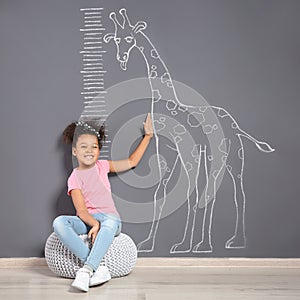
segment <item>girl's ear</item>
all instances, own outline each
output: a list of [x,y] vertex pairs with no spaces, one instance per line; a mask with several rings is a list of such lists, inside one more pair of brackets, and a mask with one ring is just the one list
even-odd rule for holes
[[74,147],[72,147],[72,152],[73,156],[76,156],[76,148]]

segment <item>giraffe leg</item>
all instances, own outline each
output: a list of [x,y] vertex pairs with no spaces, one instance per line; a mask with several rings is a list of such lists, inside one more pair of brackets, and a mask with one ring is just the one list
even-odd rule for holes
[[[193,238],[194,227],[195,223],[196,208],[195,204],[192,208],[191,203],[190,196],[188,196],[187,203],[187,214],[185,227],[183,237],[181,241],[180,242],[173,245],[170,250],[170,253],[186,253],[191,251]],[[189,193],[190,189],[189,190],[188,188],[187,193]]]
[[238,156],[240,161],[240,165],[235,168],[227,163],[226,168],[232,179],[234,190],[234,200],[236,208],[236,218],[235,231],[233,236],[226,242],[225,247],[228,248],[243,248],[246,246],[245,227],[245,202],[246,202],[242,178],[243,174],[244,158],[244,153],[242,146],[238,151]]
[[[138,242],[137,248],[138,252],[152,252],[154,249],[156,235],[159,223],[159,217],[161,213],[162,209],[162,207],[159,207],[158,204],[157,197],[158,199],[157,194],[160,194],[160,192],[163,187],[163,186],[162,182],[160,182],[155,192],[154,197],[153,218],[151,228],[147,238],[139,243]],[[165,204],[163,202],[162,206]],[[164,202],[165,200],[162,201]]]
[[205,154],[205,164],[204,166],[206,178],[206,184],[204,196],[204,209],[202,225],[202,237],[200,242],[193,247],[193,253],[209,253],[213,251],[211,236],[212,222],[214,207],[216,199],[216,190],[217,180],[220,173],[224,165],[220,163],[219,170],[214,170],[211,176],[208,175],[207,157]]
[[[165,173],[156,190],[154,196],[154,205],[153,218],[151,228],[147,238],[143,241],[138,244],[137,246],[138,252],[152,252],[154,249],[155,244],[155,240],[161,216],[165,203],[167,199],[167,184],[172,176],[174,170],[177,164],[178,160],[178,155],[175,160],[175,162],[171,162],[170,166],[171,165],[173,165],[173,167],[171,171]],[[158,204],[161,202],[161,205]],[[167,164],[166,167],[167,169]]]
[[[170,253],[186,253],[191,251],[192,247],[194,232],[195,225],[198,205],[198,178],[201,160],[201,155],[199,155],[197,165],[197,169],[193,170],[193,169],[189,171],[186,167],[185,169],[188,179],[189,185],[187,191],[187,211],[186,222],[182,239],[180,242],[173,245],[170,250]],[[195,193],[190,193],[192,189],[191,184],[193,181],[195,184]]]

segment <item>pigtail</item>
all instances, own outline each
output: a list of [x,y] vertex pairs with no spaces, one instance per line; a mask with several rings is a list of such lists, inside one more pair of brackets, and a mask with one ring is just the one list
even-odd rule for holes
[[76,128],[76,123],[74,122],[70,124],[64,129],[66,130],[64,130],[62,135],[63,141],[63,142],[67,144],[71,144],[73,143],[74,135]]
[[98,132],[100,137],[99,139],[98,137],[99,145],[100,149],[101,149],[103,145],[103,141],[104,143],[106,139],[105,130],[105,126],[103,125],[101,126],[100,127],[100,128]]

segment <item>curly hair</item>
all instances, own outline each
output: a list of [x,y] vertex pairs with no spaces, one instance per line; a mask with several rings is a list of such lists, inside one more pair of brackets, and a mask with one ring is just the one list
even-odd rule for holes
[[76,144],[79,136],[80,136],[84,134],[88,134],[96,136],[98,141],[99,147],[99,149],[101,149],[105,140],[105,126],[103,125],[99,126],[96,121],[80,121],[78,122],[73,122],[67,126],[64,130],[62,135],[63,141],[63,142],[67,144],[72,144],[74,147]]

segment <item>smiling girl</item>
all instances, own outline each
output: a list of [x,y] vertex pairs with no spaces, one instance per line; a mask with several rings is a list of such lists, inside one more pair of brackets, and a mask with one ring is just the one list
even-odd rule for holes
[[[76,211],[76,216],[60,216],[55,219],[53,223],[54,231],[66,247],[80,259],[85,265],[77,271],[75,280],[73,281],[72,286],[82,291],[88,292],[90,286],[98,285],[110,280],[111,277],[107,266],[100,266],[101,261],[111,244],[115,236],[119,235],[121,231],[121,221],[112,197],[110,184],[108,177],[108,172],[120,172],[128,170],[134,167],[138,164],[147,148],[153,135],[153,129],[150,114],[148,114],[144,126],[144,137],[133,153],[126,159],[113,161],[111,160],[98,160],[103,142],[105,138],[104,127],[99,130],[95,129],[95,125],[89,122],[75,122],[66,127],[63,133],[64,142],[72,144],[72,153],[76,158],[78,163],[78,167],[74,169],[68,180],[68,193],[71,197]],[[86,233],[93,243],[91,249],[83,242],[79,236]]]

